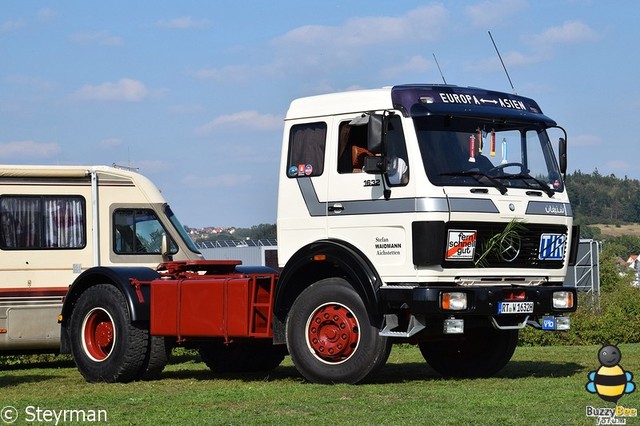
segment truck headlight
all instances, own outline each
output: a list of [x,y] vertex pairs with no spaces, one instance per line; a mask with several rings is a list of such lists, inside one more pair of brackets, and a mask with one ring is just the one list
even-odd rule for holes
[[573,293],[569,291],[557,291],[553,293],[552,300],[552,305],[554,309],[570,309],[574,307]]
[[448,310],[457,311],[466,310],[468,305],[467,302],[467,294],[464,292],[442,292],[441,295],[441,308],[444,310]]

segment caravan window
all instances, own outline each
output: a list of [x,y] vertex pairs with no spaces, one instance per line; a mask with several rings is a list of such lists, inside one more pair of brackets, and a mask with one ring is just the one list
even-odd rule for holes
[[5,249],[79,249],[85,247],[86,243],[85,202],[84,198],[76,196],[1,196],[0,201],[0,248]]
[[[119,209],[114,212],[114,252],[118,254],[161,254],[162,248],[162,236],[168,234],[162,225],[154,211],[150,209]],[[169,254],[175,254],[178,250],[176,243],[168,236],[169,250]]]

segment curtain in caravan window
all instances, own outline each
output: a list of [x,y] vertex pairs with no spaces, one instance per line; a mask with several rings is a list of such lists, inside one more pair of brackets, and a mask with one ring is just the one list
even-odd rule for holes
[[0,197],[0,247],[7,249],[75,248],[81,248],[85,246],[85,224],[83,199],[79,197],[63,197],[40,196],[36,197]]
[[43,209],[45,222],[44,225],[44,242],[43,246],[46,248],[79,248],[85,246],[83,208],[81,199],[67,198],[45,198]]
[[41,237],[40,198],[18,197],[7,197],[0,200],[0,243],[2,247],[11,248],[26,248],[39,247]]

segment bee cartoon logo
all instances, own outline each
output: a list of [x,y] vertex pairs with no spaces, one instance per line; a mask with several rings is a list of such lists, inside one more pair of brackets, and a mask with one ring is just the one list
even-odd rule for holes
[[624,371],[619,364],[621,357],[621,352],[616,346],[608,345],[603,347],[599,350],[598,359],[601,365],[596,371],[592,371],[588,373],[588,382],[585,387],[589,393],[595,393],[603,400],[616,403],[620,399],[622,395],[631,393],[635,390],[636,386],[632,380],[633,376],[632,373]]

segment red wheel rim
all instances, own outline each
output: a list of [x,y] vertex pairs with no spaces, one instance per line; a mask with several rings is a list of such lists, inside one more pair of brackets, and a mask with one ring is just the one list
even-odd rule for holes
[[359,325],[357,319],[350,309],[343,305],[338,303],[329,303],[321,306],[313,312],[308,319],[306,328],[307,332],[307,343],[310,349],[318,359],[325,363],[334,364],[342,363],[351,357],[356,350],[359,342]]
[[93,360],[98,362],[103,361],[108,358],[112,351],[116,337],[115,332],[113,319],[107,311],[101,308],[95,308],[88,312],[84,319],[82,329],[83,347],[87,356]]

